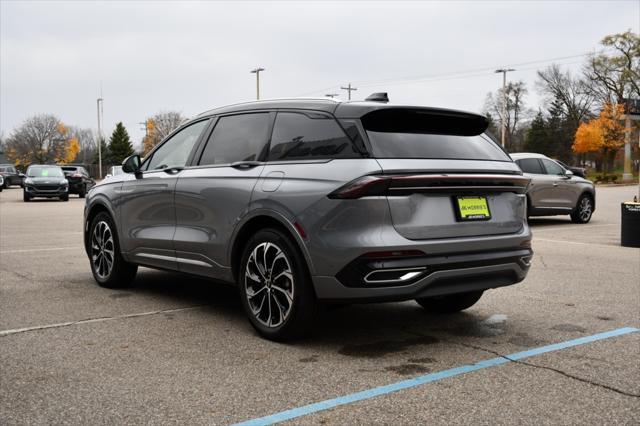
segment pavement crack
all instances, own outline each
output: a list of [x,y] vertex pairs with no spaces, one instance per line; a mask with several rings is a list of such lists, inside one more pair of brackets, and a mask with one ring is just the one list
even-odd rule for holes
[[73,321],[43,325],[14,329],[4,330],[0,331],[0,337],[41,330],[66,327],[75,325],[99,322],[111,321],[120,319],[124,319],[168,313],[177,312],[195,309],[206,306],[208,305],[195,305],[186,307],[165,309],[138,313],[118,315],[114,316],[99,317]]
[[[439,337],[441,341],[454,344],[465,347],[486,352],[514,363],[534,368],[542,369],[560,374],[568,378],[587,384],[611,391],[627,397],[640,398],[640,394],[635,394],[604,384],[600,383],[571,374],[559,369],[542,365],[530,363],[525,361],[513,359],[508,356],[494,350],[471,344],[447,339]],[[405,330],[407,333],[422,336],[422,334],[414,331]]]

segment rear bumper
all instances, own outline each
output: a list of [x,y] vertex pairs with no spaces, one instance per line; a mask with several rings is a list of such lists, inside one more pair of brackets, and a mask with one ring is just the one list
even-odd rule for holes
[[69,180],[69,193],[77,194],[81,192],[82,189],[83,191],[85,185],[83,181],[75,181]]
[[515,284],[523,280],[528,272],[533,252],[527,248],[478,253],[457,254],[448,256],[429,256],[378,263],[379,270],[404,268],[418,270],[422,269],[422,273],[406,285],[383,284],[371,285],[362,278],[371,271],[371,260],[368,265],[353,263],[348,264],[336,277],[322,276],[313,276],[313,282],[317,298],[327,301],[343,301],[366,302],[399,301],[425,297],[483,290]]

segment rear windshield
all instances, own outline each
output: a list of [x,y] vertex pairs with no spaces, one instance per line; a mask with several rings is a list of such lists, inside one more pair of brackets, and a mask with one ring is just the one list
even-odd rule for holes
[[469,136],[431,134],[419,133],[402,133],[380,132],[368,130],[367,134],[371,143],[374,157],[379,158],[433,159],[489,160],[511,162],[510,157],[499,147],[485,135]]
[[35,166],[33,167],[29,167],[27,174],[28,177],[63,177],[63,171],[58,167]]

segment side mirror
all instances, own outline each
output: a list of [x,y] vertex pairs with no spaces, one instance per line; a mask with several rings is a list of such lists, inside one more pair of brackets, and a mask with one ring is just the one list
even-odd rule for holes
[[138,173],[140,169],[141,164],[141,160],[139,155],[135,154],[128,157],[123,161],[122,166],[122,170],[126,173]]
[[564,174],[566,178],[570,178],[575,174],[572,171],[567,169]]

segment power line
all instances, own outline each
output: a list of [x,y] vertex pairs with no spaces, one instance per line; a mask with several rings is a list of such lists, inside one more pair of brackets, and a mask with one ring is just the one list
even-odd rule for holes
[[[393,85],[419,82],[452,80],[450,79],[470,78],[480,76],[485,76],[493,73],[496,67],[487,67],[456,71],[426,75],[400,78],[398,79],[374,80],[355,82],[361,87],[372,87],[387,84]],[[509,64],[505,67],[521,67],[527,65],[539,64],[560,61],[570,59],[580,58],[594,54],[601,54],[606,52],[606,50],[602,50],[598,52],[589,52],[575,55],[571,55]],[[334,89],[338,86],[333,85],[325,88],[304,93],[297,96],[305,96]],[[538,68],[536,66],[531,68],[520,68],[519,71]],[[581,61],[569,62],[560,65],[566,65],[576,63]]]

